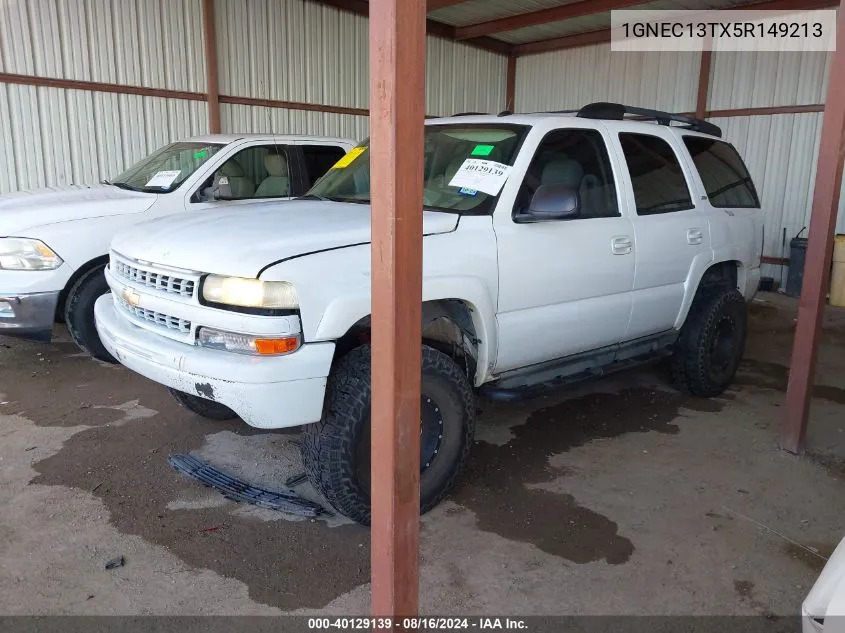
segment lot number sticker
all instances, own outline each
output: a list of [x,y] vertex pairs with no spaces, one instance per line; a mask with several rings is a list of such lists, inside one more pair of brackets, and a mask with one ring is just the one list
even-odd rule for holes
[[171,186],[181,172],[180,170],[171,170],[169,171],[159,171],[146,183],[145,187],[154,187],[167,188]]
[[480,159],[468,158],[463,163],[449,183],[449,186],[478,191],[491,195],[498,195],[513,167],[498,162]]

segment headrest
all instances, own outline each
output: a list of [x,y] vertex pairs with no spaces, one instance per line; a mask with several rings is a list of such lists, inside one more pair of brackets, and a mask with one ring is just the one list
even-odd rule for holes
[[221,171],[222,174],[228,177],[232,177],[237,178],[244,177],[245,173],[241,165],[237,161],[233,160],[229,160],[222,166]]
[[544,166],[541,177],[541,184],[546,185],[564,185],[575,189],[579,188],[583,177],[583,169],[581,165],[578,161],[567,158],[565,159],[559,159],[550,161]]
[[444,177],[445,183],[448,187],[448,184],[452,179],[463,164],[465,160],[463,157],[459,157],[452,160],[448,165],[444,173]]
[[265,168],[269,175],[275,177],[288,176],[288,163],[286,157],[281,154],[267,154],[264,159]]

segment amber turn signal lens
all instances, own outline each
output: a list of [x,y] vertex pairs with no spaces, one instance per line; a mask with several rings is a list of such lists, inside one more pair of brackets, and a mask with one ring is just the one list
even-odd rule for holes
[[290,353],[299,348],[299,337],[289,337],[288,338],[272,339],[255,339],[255,348],[257,353],[263,355],[274,355]]

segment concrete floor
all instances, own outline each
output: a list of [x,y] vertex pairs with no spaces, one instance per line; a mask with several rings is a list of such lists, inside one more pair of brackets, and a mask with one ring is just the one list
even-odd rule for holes
[[[779,295],[761,294],[753,305],[748,353],[734,389],[715,401],[688,398],[671,389],[659,371],[633,372],[519,405],[484,404],[470,465],[452,496],[422,519],[421,601],[423,612],[441,614],[794,614],[843,531],[845,458],[845,311],[831,311],[827,318],[809,438],[810,455],[800,458],[778,451],[779,415],[785,389],[795,302]],[[369,606],[369,532],[342,520],[304,520],[231,502],[170,469],[167,454],[191,451],[254,482],[274,488],[300,468],[295,434],[259,432],[239,423],[216,423],[199,419],[179,407],[163,388],[118,366],[102,365],[78,353],[60,328],[58,341],[48,346],[1,339],[0,348],[0,614],[245,614],[304,613],[367,614]],[[104,561],[123,554],[124,567],[105,572]]]

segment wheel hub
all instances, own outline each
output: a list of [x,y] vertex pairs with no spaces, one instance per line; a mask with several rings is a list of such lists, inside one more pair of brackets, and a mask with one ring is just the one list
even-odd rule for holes
[[710,357],[713,367],[719,371],[725,370],[734,357],[734,350],[736,339],[735,325],[732,319],[728,317],[723,317],[716,326],[711,347]]
[[429,468],[441,446],[443,434],[443,418],[439,406],[430,398],[423,394],[421,401],[420,444],[420,467],[422,472]]

